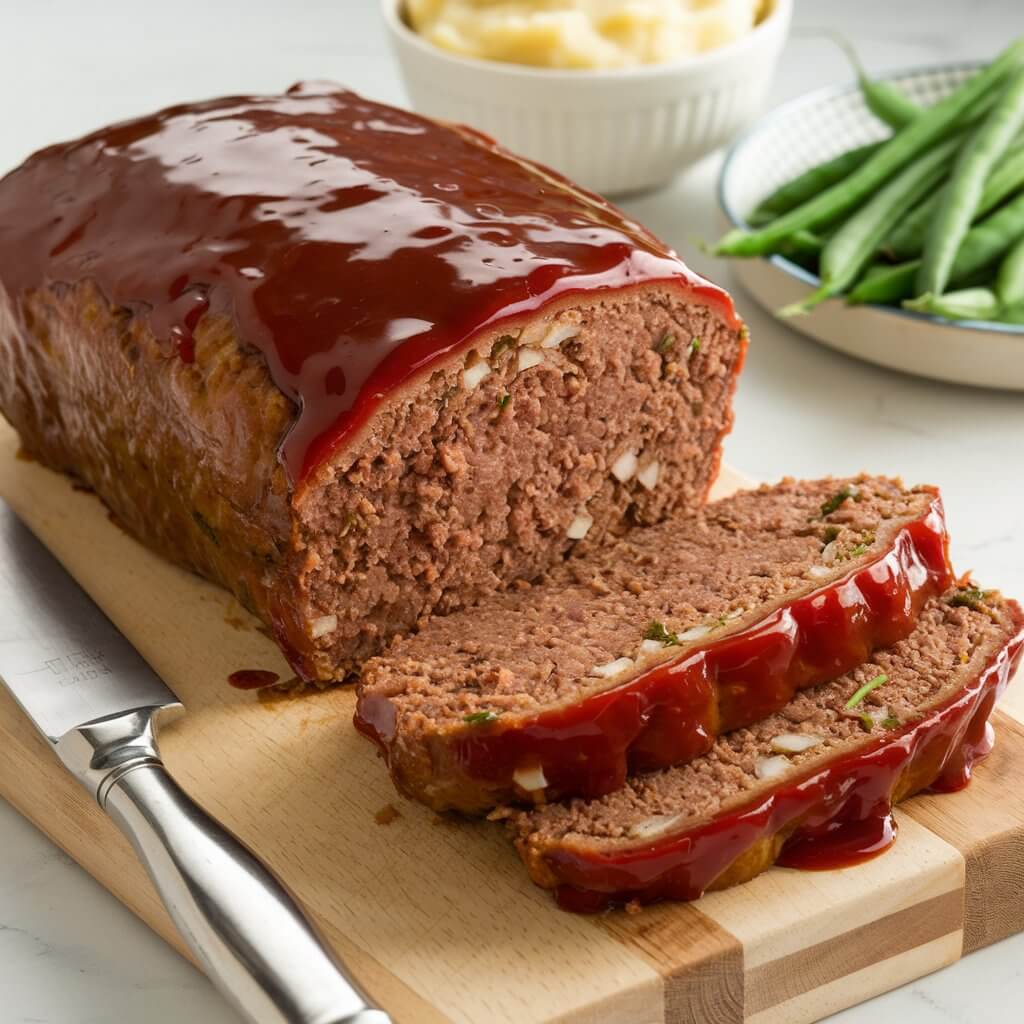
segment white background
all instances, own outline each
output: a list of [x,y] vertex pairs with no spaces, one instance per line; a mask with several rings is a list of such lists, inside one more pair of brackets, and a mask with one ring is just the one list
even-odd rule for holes
[[[278,91],[299,78],[334,78],[378,99],[402,103],[403,92],[377,19],[377,0],[173,0],[158,5],[144,0],[0,0],[0,172],[36,148],[113,120],[187,99],[232,92]],[[726,451],[730,462],[756,477],[838,474],[867,469],[939,484],[944,488],[957,566],[974,568],[985,582],[1024,595],[1024,396],[962,389],[882,371],[832,353],[775,324],[738,291],[737,300],[752,329],[753,345],[737,399],[737,426]],[[206,981],[8,806],[0,802],[0,1024],[76,1024],[132,1020],[155,1024],[237,1021]],[[833,46],[799,34],[822,24],[840,30],[854,40],[870,68],[881,69],[991,55],[1024,29],[1024,0],[797,0],[796,33],[783,56],[771,104],[820,85],[850,78]],[[833,1018],[843,1024],[947,1024],[951,1021],[1015,1024],[1024,1018],[1024,938],[1017,938],[967,958],[956,966]],[[674,245],[698,269],[730,287],[729,269],[698,253],[693,239],[713,235],[712,190],[718,159],[713,157],[661,193],[628,202],[626,208]]]

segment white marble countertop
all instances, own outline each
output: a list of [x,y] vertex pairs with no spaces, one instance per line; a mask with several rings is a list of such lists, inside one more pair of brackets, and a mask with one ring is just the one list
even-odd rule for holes
[[[294,0],[289,5],[258,0],[184,0],[160,5],[134,0],[8,2],[0,15],[0,96],[5,97],[0,144],[0,171],[42,145],[115,119],[181,100],[229,92],[274,91],[300,78],[334,78],[376,98],[402,103],[403,93],[377,20],[376,0]],[[751,327],[753,342],[737,400],[737,426],[726,451],[731,463],[760,478],[852,472],[864,468],[943,486],[957,562],[1012,593],[1024,594],[1024,481],[1020,448],[1024,438],[1024,396],[945,386],[873,368],[826,350],[777,324],[737,290],[737,299]],[[189,1020],[213,1024],[238,1020],[206,981],[6,804],[0,802],[0,1024],[96,1024],[123,1019],[168,1024]],[[771,103],[850,76],[832,45],[800,35],[818,25],[840,30],[854,41],[870,66],[879,69],[990,55],[1024,29],[1024,5],[1018,0],[797,0],[796,33],[783,58]],[[1018,1023],[1024,998],[1024,935],[973,955],[939,973],[832,1018],[842,1024]],[[629,201],[626,208],[677,247],[695,267],[730,287],[729,270],[697,252],[693,239],[713,236],[712,186],[719,161],[713,157],[661,193]]]

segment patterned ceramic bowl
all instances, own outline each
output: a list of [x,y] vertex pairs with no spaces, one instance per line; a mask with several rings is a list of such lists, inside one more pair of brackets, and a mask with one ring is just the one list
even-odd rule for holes
[[[786,324],[831,347],[883,366],[936,379],[993,388],[1024,390],[1024,327],[980,321],[952,321],[885,306],[849,306],[837,298],[822,304],[808,315],[787,319]],[[746,226],[744,216],[780,185],[805,170],[845,150],[886,136],[887,129],[868,111],[856,85],[822,89],[786,104],[764,117],[732,147],[725,160],[718,186],[723,228]],[[775,256],[758,260],[734,260],[730,265],[735,276],[763,307],[772,312],[818,287],[818,278],[792,261]],[[977,70],[980,64],[966,64],[905,71],[885,76],[921,106],[936,102]]]

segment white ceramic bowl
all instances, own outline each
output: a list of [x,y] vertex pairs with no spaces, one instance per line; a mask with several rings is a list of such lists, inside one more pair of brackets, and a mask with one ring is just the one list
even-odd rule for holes
[[663,185],[683,168],[730,141],[757,114],[768,89],[789,26],[793,0],[771,0],[770,12],[754,30],[725,47],[694,57],[663,64],[604,71],[547,69],[460,57],[426,42],[407,26],[401,16],[402,0],[382,0],[383,14],[413,107],[428,116],[465,123],[492,135],[511,150],[552,167],[590,189],[607,194],[635,192]]
[[[1024,327],[979,321],[949,321],[916,312],[875,305],[849,306],[837,298],[824,303],[807,315],[788,318],[787,325],[833,348],[883,366],[931,378],[991,388],[1024,390]],[[822,89],[785,104],[761,119],[727,154],[718,189],[723,229],[746,225],[743,217],[784,181],[846,149],[884,137],[888,131],[866,108],[858,88],[852,85]],[[781,256],[764,259],[731,261],[732,273],[763,307],[772,312],[812,291],[819,284],[817,276]],[[897,84],[915,101],[925,106],[946,95],[980,66],[973,63],[897,72],[883,77]]]

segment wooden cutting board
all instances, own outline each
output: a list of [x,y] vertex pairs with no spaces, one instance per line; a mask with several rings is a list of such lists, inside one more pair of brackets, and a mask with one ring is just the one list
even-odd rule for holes
[[[574,916],[557,910],[548,894],[532,886],[499,825],[452,822],[397,797],[372,747],[352,729],[353,694],[348,688],[270,702],[227,685],[228,673],[252,667],[292,675],[275,646],[225,592],[163,562],[113,526],[99,502],[38,465],[16,459],[14,433],[0,423],[0,490],[184,700],[189,712],[166,727],[160,740],[168,767],[190,794],[256,850],[296,893],[367,989],[402,1024],[586,1021],[604,1024],[808,1022],[940,968],[967,952],[1024,929],[1024,694],[1012,692],[997,717],[998,745],[969,790],[958,795],[915,798],[899,813],[900,839],[890,853],[854,870],[808,873],[774,869],[749,884],[689,905],[658,906],[636,915]],[[174,947],[185,951],[124,838],[73,782],[0,687],[0,792]],[[718,492],[735,489],[743,479],[726,470]]]

